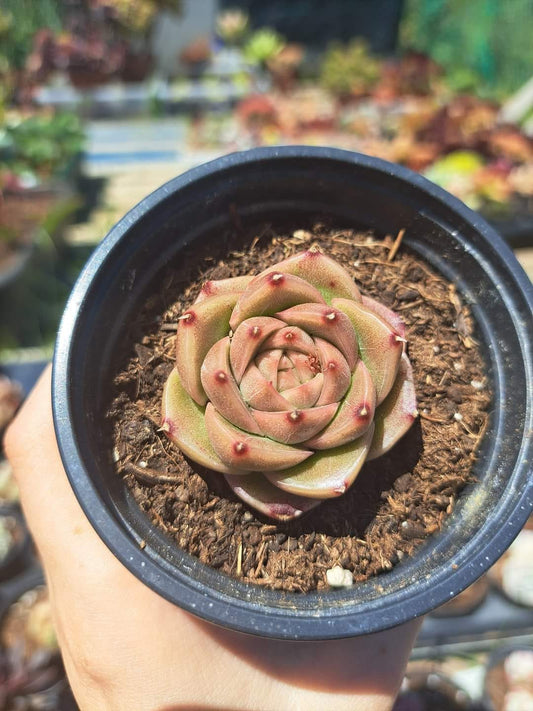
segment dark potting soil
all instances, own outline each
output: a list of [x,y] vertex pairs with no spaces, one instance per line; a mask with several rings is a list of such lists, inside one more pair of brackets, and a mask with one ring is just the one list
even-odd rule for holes
[[[453,286],[403,245],[396,251],[400,241],[317,224],[305,230],[291,226],[275,232],[268,224],[241,238],[242,251],[227,252],[223,235],[216,255],[192,250],[160,278],[131,327],[118,360],[107,417],[118,476],[123,477],[143,512],[181,547],[204,563],[241,580],[277,589],[306,592],[327,587],[326,571],[336,565],[351,570],[356,583],[386,571],[415,550],[429,536],[439,530],[466,484],[473,481],[472,468],[477,447],[486,427],[491,396],[471,314]],[[353,276],[361,290],[398,312],[407,324],[408,351],[414,370],[420,416],[405,437],[387,454],[365,465],[351,489],[342,497],[328,500],[299,520],[284,525],[266,520],[237,500],[221,476],[187,460],[160,430],[162,387],[174,363],[174,343],[178,317],[194,301],[204,281],[254,273],[314,244],[342,264]]]

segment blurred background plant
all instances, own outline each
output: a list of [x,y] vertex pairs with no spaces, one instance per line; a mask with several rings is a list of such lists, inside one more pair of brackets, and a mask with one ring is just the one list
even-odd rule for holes
[[533,44],[530,39],[533,20],[533,6],[529,0],[488,0],[484,2],[465,2],[461,0],[406,0],[399,41],[401,48],[411,48],[431,56],[445,71],[449,86],[456,91],[475,91],[479,96],[503,99],[518,88],[531,77],[533,62]]
[[321,82],[324,87],[340,98],[346,99],[364,95],[377,84],[380,76],[381,62],[372,54],[366,41],[357,38],[345,46],[334,43],[329,47],[323,59],[321,71]]
[[248,32],[249,26],[249,17],[247,13],[238,8],[233,8],[220,12],[216,20],[216,30],[217,34],[226,45],[233,46],[238,46],[242,44]]
[[264,28],[254,32],[248,39],[243,49],[244,58],[252,65],[257,65],[263,67],[270,61],[280,53],[285,46],[285,40],[279,33],[272,29],[268,28]]
[[11,173],[29,188],[52,178],[67,174],[72,163],[82,152],[85,136],[80,117],[75,112],[57,112],[36,113],[26,116],[12,112],[6,116],[4,124],[0,131],[0,168]]

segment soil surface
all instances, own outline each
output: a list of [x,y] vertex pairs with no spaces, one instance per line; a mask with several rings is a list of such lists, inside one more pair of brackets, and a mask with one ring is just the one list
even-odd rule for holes
[[[222,236],[217,255],[202,255],[196,247],[161,277],[131,327],[118,360],[107,417],[117,474],[123,477],[142,510],[182,548],[227,575],[275,589],[306,592],[327,587],[326,571],[337,564],[352,571],[356,582],[389,570],[441,527],[465,485],[473,481],[472,468],[477,447],[486,428],[491,395],[470,312],[452,285],[412,252],[395,240],[318,224],[275,231],[268,224],[241,238],[242,250],[228,253]],[[349,270],[363,293],[378,299],[399,313],[407,324],[408,352],[414,371],[420,417],[401,441],[389,453],[365,465],[353,486],[344,496],[323,503],[306,516],[289,524],[272,523],[256,514],[233,496],[223,477],[188,460],[159,432],[162,388],[174,362],[174,343],[178,317],[194,301],[204,281],[255,273],[315,244]]]

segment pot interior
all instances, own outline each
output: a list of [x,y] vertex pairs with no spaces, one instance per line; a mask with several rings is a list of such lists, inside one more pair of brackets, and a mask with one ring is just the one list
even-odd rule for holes
[[[503,552],[520,528],[531,508],[531,488],[528,478],[527,429],[531,414],[531,306],[524,294],[524,279],[512,254],[487,225],[455,199],[413,173],[377,160],[332,149],[258,150],[226,157],[173,180],[144,200],[117,225],[95,253],[74,290],[59,335],[55,361],[54,400],[60,445],[69,478],[90,520],[113,551],[136,574],[164,596],[209,619],[239,629],[273,636],[297,638],[346,636],[383,629],[423,613],[444,602],[476,579]],[[259,222],[308,221],[311,216],[333,218],[340,226],[368,229],[379,235],[395,235],[405,227],[405,243],[453,283],[473,311],[494,394],[494,406],[474,470],[477,483],[466,488],[442,531],[429,538],[413,557],[396,566],[392,571],[345,591],[320,592],[304,595],[272,591],[233,580],[207,567],[179,549],[148,521],[114,470],[101,419],[108,403],[108,382],[114,366],[114,352],[128,332],[128,324],[165,265],[192,257],[196,245],[212,244],[215,252],[233,246],[236,214],[244,229]]]

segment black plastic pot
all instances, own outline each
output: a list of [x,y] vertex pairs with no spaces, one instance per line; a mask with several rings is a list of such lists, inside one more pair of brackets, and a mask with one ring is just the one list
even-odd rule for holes
[[[161,595],[193,613],[224,626],[251,633],[287,639],[316,639],[354,636],[391,627],[436,608],[472,583],[501,555],[519,531],[533,507],[532,461],[533,323],[533,288],[507,246],[481,218],[441,189],[408,170],[374,158],[328,148],[288,147],[259,149],[231,155],[194,169],[162,186],[129,212],[114,228],[92,256],[75,287],[61,323],[54,362],[53,399],[57,437],[70,482],[86,514],[106,544],[128,569]],[[257,221],[329,215],[339,222],[394,235],[405,226],[407,245],[455,283],[463,298],[470,303],[488,362],[495,400],[490,426],[484,438],[474,472],[479,483],[467,489],[443,530],[390,572],[347,590],[299,594],[270,591],[228,578],[180,550],[150,524],[113,468],[108,445],[103,436],[102,419],[107,397],[106,390],[113,354],[150,283],[170,260],[179,260],[185,247],[211,240],[217,245],[237,214],[244,226]]]

